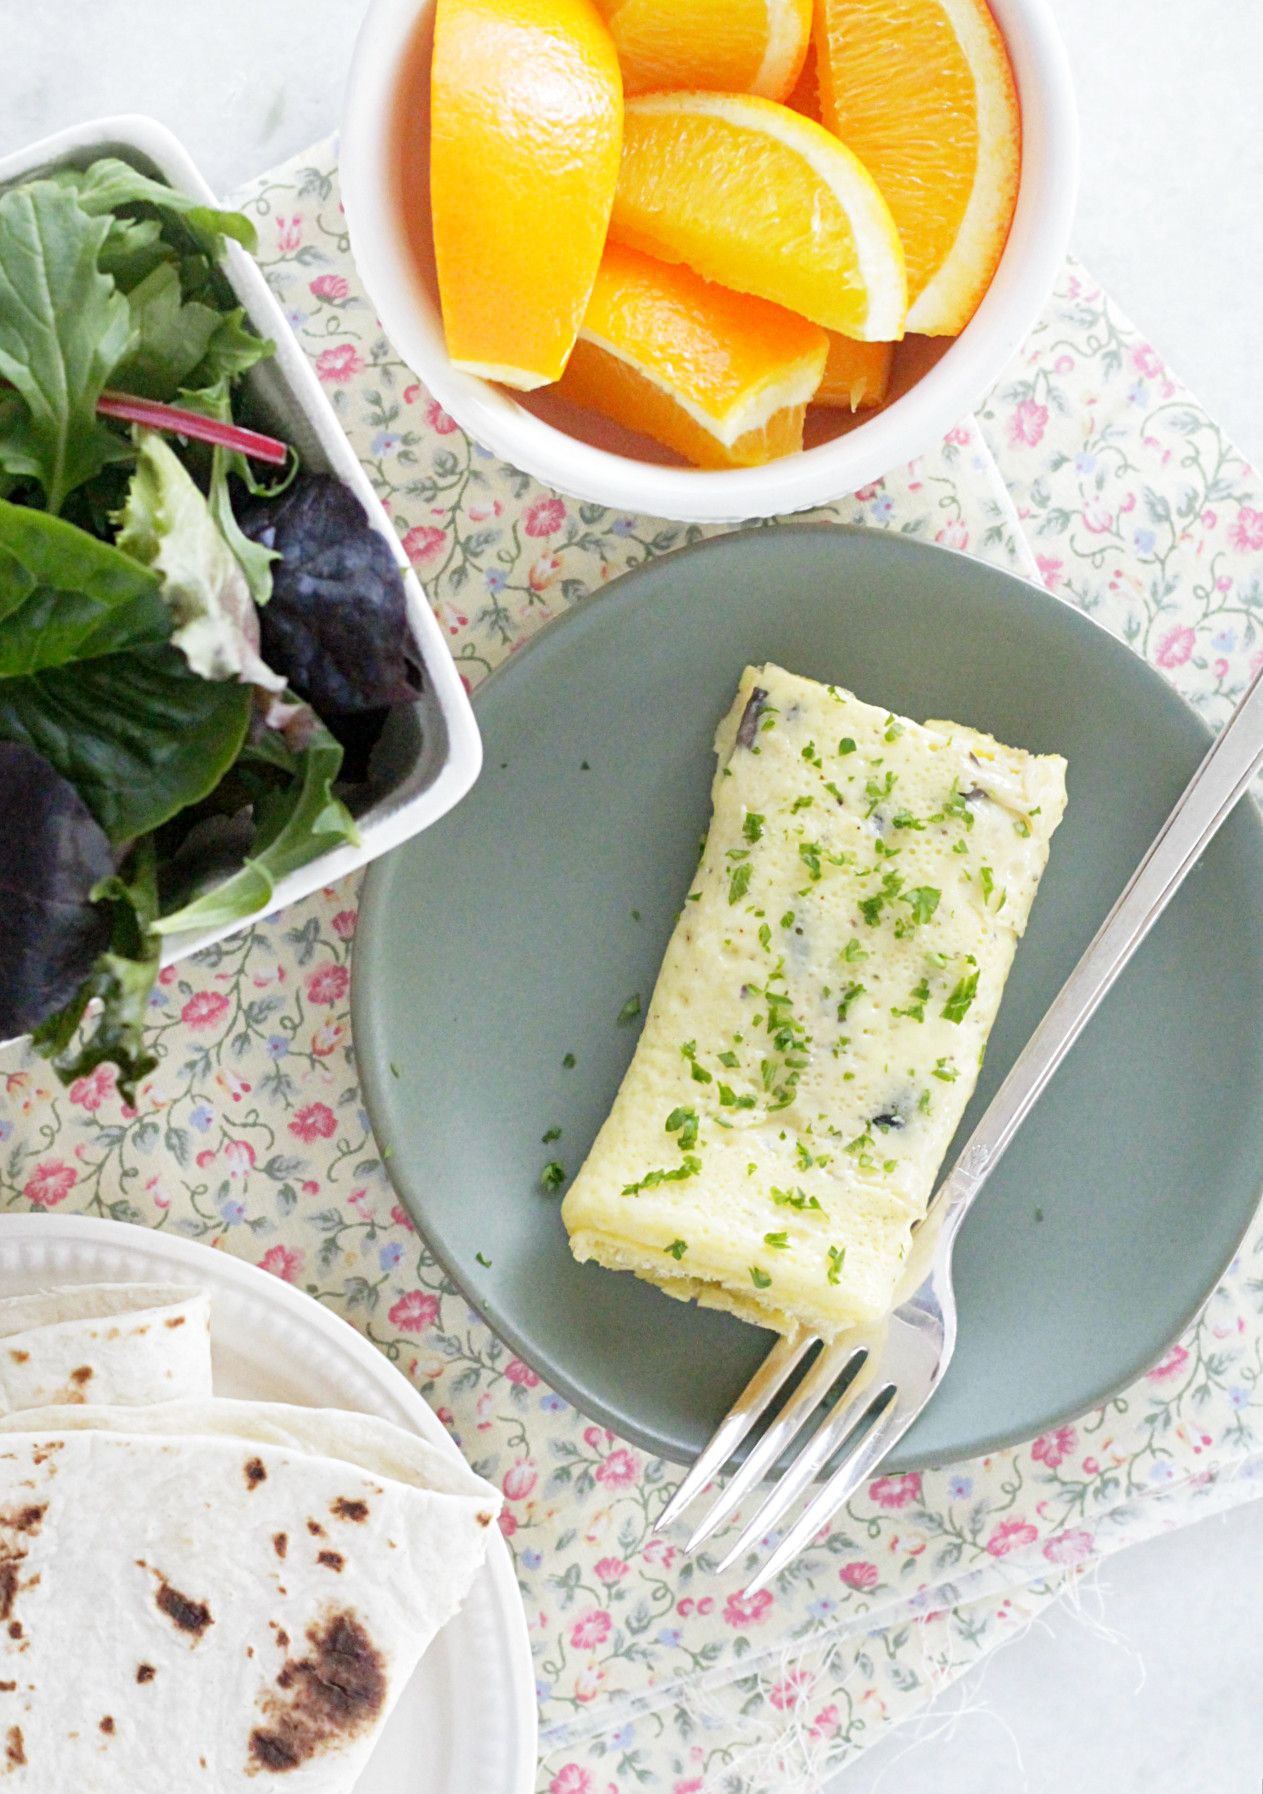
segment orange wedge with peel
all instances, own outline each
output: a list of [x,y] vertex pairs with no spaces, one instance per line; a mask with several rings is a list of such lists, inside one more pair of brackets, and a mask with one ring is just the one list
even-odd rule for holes
[[758,465],[801,449],[805,408],[819,382],[828,352],[825,331],[777,305],[709,283],[684,266],[665,264],[626,246],[609,244],[602,259],[577,342],[557,389],[563,396],[656,439],[698,466],[712,469]]
[[685,263],[709,281],[771,301],[823,326],[867,341],[900,337],[907,303],[902,248],[888,208],[863,164],[825,128],[777,103],[754,96],[693,91],[636,96],[625,103],[622,159],[610,222],[610,238],[667,262]]
[[907,265],[909,331],[929,335],[956,335],[968,322],[992,279],[1005,245],[1017,198],[1021,151],[1021,121],[1014,82],[1003,40],[984,0],[817,0],[815,43],[822,119],[863,162],[887,200],[901,237]]
[[619,166],[622,114],[621,78],[612,39],[591,0],[437,0],[431,76],[432,111],[430,187],[434,242],[442,311],[449,356],[456,367],[527,391],[558,378],[572,347],[600,259]]
[[659,90],[700,89],[752,94],[783,101],[795,85],[811,38],[812,0],[661,0],[595,0],[616,43],[627,95]]
[[886,401],[894,355],[894,344],[861,342],[830,331],[828,335],[828,355],[821,381],[812,400],[813,404],[833,409],[864,410],[879,408]]

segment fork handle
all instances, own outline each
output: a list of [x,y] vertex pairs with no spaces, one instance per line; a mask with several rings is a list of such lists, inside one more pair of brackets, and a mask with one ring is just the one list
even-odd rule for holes
[[1236,805],[1263,761],[1263,673],[1261,669],[1206,755],[1145,856],[1009,1072],[941,1186],[934,1206],[942,1209],[945,1244],[952,1239],[967,1210],[1061,1062],[1206,847]]

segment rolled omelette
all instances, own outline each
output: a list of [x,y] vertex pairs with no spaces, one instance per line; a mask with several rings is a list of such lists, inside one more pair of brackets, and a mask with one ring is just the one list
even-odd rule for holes
[[0,1299],[0,1414],[52,1405],[93,1403],[130,1405],[211,1396],[210,1297],[198,1287],[120,1283],[51,1287]]
[[0,1776],[18,1794],[253,1794],[274,1785],[296,1794],[349,1794],[422,1651],[464,1598],[484,1557],[501,1496],[464,1464],[387,1422],[337,1411],[215,1399],[129,1408],[59,1407],[0,1419],[0,1668]]
[[711,823],[696,874],[666,951],[640,1039],[611,1111],[561,1207],[575,1258],[633,1272],[668,1293],[792,1335],[801,1327],[825,1337],[880,1321],[892,1305],[915,1222],[925,1214],[942,1158],[973,1090],[1008,972],[1066,803],[1064,759],[1033,755],[951,722],[917,723],[864,703],[849,692],[769,666],[746,668],[732,706],[717,730]]

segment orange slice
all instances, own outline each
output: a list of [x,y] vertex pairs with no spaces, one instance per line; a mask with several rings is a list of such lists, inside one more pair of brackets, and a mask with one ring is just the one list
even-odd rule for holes
[[863,410],[879,408],[886,401],[895,347],[889,343],[865,343],[829,331],[828,336],[828,356],[821,381],[812,400],[813,404],[835,409]]
[[808,50],[794,87],[786,98],[784,103],[793,110],[818,123],[822,121],[814,42]]
[[822,118],[866,165],[887,200],[904,244],[909,292],[908,330],[927,335],[956,335],[965,327],[987,288],[1003,252],[1016,201],[1020,171],[1021,123],[1015,87],[1003,41],[984,0],[817,0],[816,44]]
[[828,328],[871,341],[901,336],[906,305],[902,249],[887,206],[860,161],[824,128],[777,103],[754,96],[691,92],[647,94],[626,101],[622,160],[610,223],[610,237],[669,262],[684,262],[710,281],[773,301]]
[[431,74],[432,111],[430,184],[434,242],[445,334],[452,363],[463,370],[527,390],[557,379],[571,350],[601,255],[619,164],[622,111],[621,79],[612,40],[591,0],[438,0]]
[[627,95],[665,89],[700,89],[753,94],[782,101],[795,85],[811,37],[812,0],[692,0],[685,6],[678,0],[595,0],[615,39]]
[[564,396],[657,439],[702,468],[752,466],[801,449],[805,408],[820,380],[827,353],[826,332],[782,307],[708,283],[684,266],[664,264],[631,248],[610,244],[603,257],[575,347],[557,390]]

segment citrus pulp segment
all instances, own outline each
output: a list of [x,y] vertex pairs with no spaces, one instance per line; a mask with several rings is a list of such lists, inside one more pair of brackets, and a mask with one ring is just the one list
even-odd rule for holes
[[780,101],[794,88],[811,37],[812,0],[693,0],[685,7],[676,0],[596,0],[615,40],[627,95],[666,89],[705,89],[758,95]]
[[812,402],[833,409],[865,410],[880,407],[886,399],[894,357],[893,344],[860,342],[833,332],[828,332],[828,355],[823,375]]
[[527,390],[557,379],[573,344],[600,257],[619,164],[622,106],[621,78],[612,41],[591,0],[437,0],[432,68],[431,206],[441,305],[449,354],[456,367]]
[[603,257],[574,350],[560,384],[560,393],[657,439],[699,465],[713,468],[754,465],[801,448],[804,409],[819,383],[828,350],[825,331],[779,306],[716,286],[681,265],[667,265],[628,247],[610,244]]
[[1003,41],[984,0],[817,0],[815,43],[823,121],[861,158],[887,200],[902,240],[908,270],[908,330],[927,335],[956,335],[967,324],[999,264],[1017,200],[1022,129],[1016,91]]
[[684,262],[710,281],[775,302],[824,326],[866,340],[890,340],[902,335],[906,298],[902,248],[887,206],[859,160],[823,127],[777,103],[754,96],[693,92],[645,94],[625,102],[622,163],[610,221],[610,237],[669,262]]

